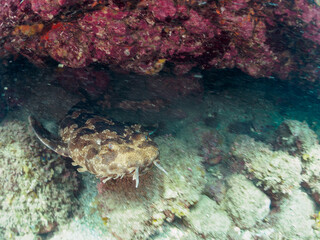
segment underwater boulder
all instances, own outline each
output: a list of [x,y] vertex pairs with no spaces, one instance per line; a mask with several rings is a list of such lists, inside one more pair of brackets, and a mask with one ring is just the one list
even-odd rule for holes
[[292,156],[285,152],[281,151],[273,151],[271,146],[262,142],[259,142],[245,135],[240,135],[235,141],[231,149],[232,154],[235,159],[239,161],[244,161],[245,168],[248,176],[249,176],[256,181],[256,186],[260,187],[271,196],[277,198],[287,194],[291,194],[292,191],[300,187],[301,180],[301,173],[302,169],[300,159],[297,157]]
[[236,225],[241,228],[245,229],[253,227],[257,223],[262,221],[270,212],[270,206],[271,202],[267,195],[265,194],[258,188],[249,180],[242,175],[235,174],[230,176],[227,181],[228,188],[224,202],[225,207],[226,205],[226,210],[233,220]]

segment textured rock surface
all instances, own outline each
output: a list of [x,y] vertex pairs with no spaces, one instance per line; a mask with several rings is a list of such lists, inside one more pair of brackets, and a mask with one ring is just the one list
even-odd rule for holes
[[318,144],[317,134],[311,130],[306,122],[302,122],[295,120],[285,120],[279,127],[277,131],[277,137],[276,141],[277,147],[293,154],[298,154],[302,155],[306,153],[313,147]]
[[320,151],[320,145],[316,145],[303,155],[302,156],[303,169],[302,176],[304,186],[310,188],[313,198],[319,205],[320,203]]
[[246,169],[249,175],[251,175],[258,181],[256,186],[262,186],[265,191],[270,191],[274,194],[279,195],[286,194],[290,194],[292,190],[300,187],[301,177],[301,163],[299,158],[291,156],[287,153],[282,151],[272,151],[270,146],[264,143],[256,141],[248,136],[242,135],[235,142],[232,148],[232,154],[236,159],[244,161]]
[[320,147],[316,133],[310,128],[306,122],[301,122],[294,120],[286,120],[278,127],[277,147],[284,149],[290,152],[291,154],[296,155],[300,158],[302,167],[302,176],[303,186],[308,187],[311,191],[313,197],[316,202],[320,204],[320,156]]
[[301,239],[315,239],[312,227],[315,221],[311,217],[315,212],[315,205],[306,193],[296,190],[289,198],[282,201],[280,205],[280,211],[272,216],[273,221],[276,228],[286,239],[292,239],[296,240]]
[[231,225],[231,221],[229,217],[225,211],[221,209],[221,208],[216,202],[205,196],[201,196],[200,200],[185,218],[186,224],[195,232],[199,234],[207,239],[214,238],[212,239],[222,240],[227,238],[227,233]]
[[0,15],[0,56],[5,57],[11,54],[21,54],[37,64],[42,64],[50,57],[67,66],[75,68],[82,67],[95,62],[109,64],[115,68],[145,74],[154,74],[162,70],[166,62],[170,62],[174,73],[181,74],[188,72],[194,66],[205,68],[238,68],[255,77],[276,75],[282,78],[299,75],[306,79],[314,81],[320,76],[315,59],[319,55],[320,23],[319,5],[306,0],[283,1],[279,0],[268,2],[240,0],[234,1],[184,1],[166,0],[128,1],[84,0],[80,1],[68,0],[63,1],[29,0],[18,1],[12,0],[1,0]]
[[251,228],[257,223],[261,221],[269,214],[271,201],[264,193],[254,186],[252,182],[248,180],[242,175],[233,175],[228,178],[227,183],[229,188],[226,194],[225,204],[227,211],[232,218],[235,224],[241,228]]
[[28,131],[26,125],[20,122],[8,122],[0,128],[1,137],[0,142],[0,181],[1,185],[0,194],[0,235],[4,233],[4,239],[14,239],[18,236],[28,235],[30,240],[36,234],[49,232],[55,229],[57,225],[66,223],[71,213],[76,210],[77,203],[72,191],[77,190],[78,183],[75,177],[75,173],[67,169],[65,165],[65,160],[50,151],[48,151],[39,143],[35,136]]

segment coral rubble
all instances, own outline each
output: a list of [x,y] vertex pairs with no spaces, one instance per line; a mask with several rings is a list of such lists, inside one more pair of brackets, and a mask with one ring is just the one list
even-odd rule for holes
[[144,74],[155,74],[162,70],[167,62],[171,65],[174,73],[181,74],[188,72],[194,66],[205,68],[238,68],[252,76],[259,77],[275,75],[283,79],[298,74],[305,79],[314,80],[319,77],[318,63],[312,59],[319,56],[320,46],[320,13],[318,4],[305,0],[263,2],[255,0],[219,1],[189,1],[167,0],[126,1],[86,0],[45,1],[25,0],[20,1],[10,0],[1,0],[0,15],[0,57],[21,54],[37,64],[43,64],[49,57],[68,67],[77,68],[86,66],[92,63],[109,64],[112,68]]
[[22,236],[26,235],[30,237],[36,234],[47,233],[55,229],[57,225],[65,223],[70,215],[77,207],[77,203],[73,193],[78,187],[78,182],[75,176],[75,172],[71,171],[66,168],[65,161],[38,143],[36,138],[28,129],[25,123],[15,121],[5,123],[0,128],[0,182],[1,186],[0,190],[0,239],[15,239],[18,236]]

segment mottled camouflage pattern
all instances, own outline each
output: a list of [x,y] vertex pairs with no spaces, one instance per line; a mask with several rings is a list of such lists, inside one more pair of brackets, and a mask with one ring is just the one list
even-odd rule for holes
[[61,122],[59,131],[60,139],[55,138],[38,122],[34,118],[29,117],[30,124],[40,141],[58,154],[69,157],[73,160],[73,165],[79,165],[78,172],[89,171],[105,181],[115,178],[134,175],[138,185],[138,175],[146,172],[159,157],[159,151],[157,145],[149,138],[149,134],[141,129],[141,125],[136,124],[130,125],[125,125],[100,116],[88,111],[77,108],[73,108]]

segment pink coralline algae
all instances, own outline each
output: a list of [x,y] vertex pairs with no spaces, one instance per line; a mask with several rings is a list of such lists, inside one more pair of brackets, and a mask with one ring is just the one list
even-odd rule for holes
[[[92,60],[90,49],[90,40],[91,36],[77,28],[77,25],[72,23],[62,23],[60,24],[56,24],[43,36],[42,41],[44,46],[47,50],[48,54],[57,61],[69,66],[74,67],[83,67],[88,65]],[[58,37],[59,41],[55,41]]]
[[157,20],[164,21],[167,19],[172,18],[175,16],[177,10],[175,6],[173,1],[161,0],[153,0],[149,6],[149,9]]
[[165,69],[176,74],[186,74],[192,67],[209,68],[238,68],[254,77],[269,77],[292,78],[297,76],[315,82],[319,77],[320,33],[320,6],[311,1],[303,0],[262,2],[257,0],[215,1],[191,0],[143,0],[139,1],[105,0],[21,0],[0,0],[0,58],[22,55],[38,65],[42,65],[51,58],[68,67],[75,68],[85,67],[93,63],[105,64],[118,71],[152,75]]

